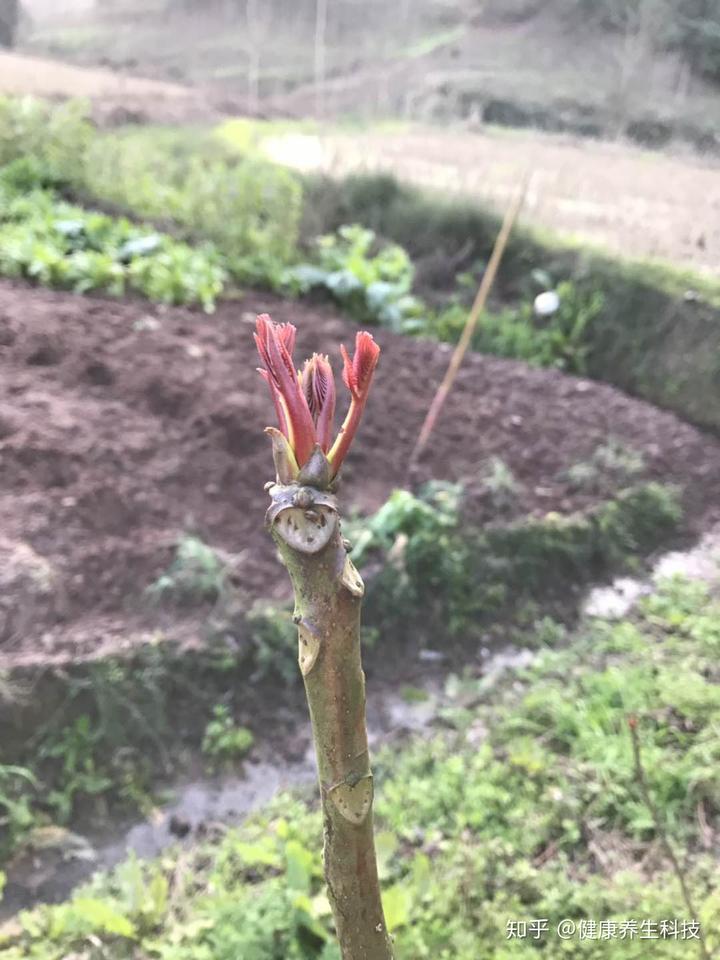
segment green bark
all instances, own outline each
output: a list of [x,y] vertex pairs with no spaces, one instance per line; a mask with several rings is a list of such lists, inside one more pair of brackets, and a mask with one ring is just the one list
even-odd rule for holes
[[392,947],[383,915],[374,843],[372,810],[373,784],[368,748],[365,711],[365,679],[361,664],[360,615],[364,586],[345,549],[334,496],[311,487],[273,485],[270,489],[272,502],[267,521],[293,584],[295,599],[295,620],[298,625],[299,665],[303,676],[315,741],[324,827],[324,859],[325,875],[343,960],[392,960]]

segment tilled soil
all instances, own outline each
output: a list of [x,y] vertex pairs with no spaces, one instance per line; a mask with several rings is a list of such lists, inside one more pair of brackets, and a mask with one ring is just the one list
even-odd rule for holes
[[[297,359],[317,349],[329,353],[339,371],[339,344],[354,341],[354,328],[329,308],[285,301],[266,293],[222,304],[211,318],[193,310],[70,295],[4,282],[0,286],[0,553],[4,631],[0,633],[0,667],[65,660],[120,650],[162,632],[189,641],[203,636],[203,611],[159,611],[146,602],[145,589],[169,566],[178,538],[191,532],[230,557],[234,582],[249,598],[285,596],[288,584],[263,526],[272,456],[262,427],[273,422],[271,401],[259,376],[252,334],[255,313],[267,311],[278,321],[293,321],[299,328]],[[498,504],[478,483],[491,457],[500,457],[520,484],[514,502],[503,507],[502,518],[586,507],[603,494],[574,488],[563,474],[611,438],[642,454],[647,465],[643,475],[683,485],[690,530],[696,532],[720,518],[720,443],[670,415],[603,385],[486,356],[469,355],[422,462],[419,478],[464,479],[470,490],[468,513],[476,523],[497,519]],[[449,347],[376,332],[383,353],[357,445],[347,461],[342,491],[345,508],[375,509],[406,476],[406,462],[434,389],[447,364]]]

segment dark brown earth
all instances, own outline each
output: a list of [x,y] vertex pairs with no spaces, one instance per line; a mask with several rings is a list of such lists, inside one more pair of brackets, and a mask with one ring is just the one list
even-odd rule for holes
[[[257,311],[298,325],[298,359],[316,349],[330,354],[339,369],[339,345],[354,340],[354,329],[330,309],[311,307],[259,293],[221,305],[214,316],[140,302],[121,302],[34,289],[2,281],[0,288],[0,555],[5,628],[0,634],[0,668],[122,649],[162,633],[188,642],[202,637],[202,614],[154,610],[143,597],[145,589],[169,566],[177,539],[189,531],[232,557],[234,583],[251,598],[286,595],[286,579],[262,526],[266,500],[262,485],[271,475],[271,456],[263,427],[272,422],[272,406],[259,376],[251,333]],[[476,521],[493,519],[494,506],[478,492],[477,478],[489,457],[501,457],[522,485],[511,515],[586,507],[597,494],[576,492],[561,476],[567,468],[590,457],[597,446],[615,438],[644,455],[647,476],[682,484],[691,532],[720,519],[720,442],[666,414],[606,386],[475,354],[467,359],[421,467],[421,478],[464,479],[475,493],[470,511]],[[344,506],[365,510],[376,508],[405,477],[405,464],[433,391],[448,361],[448,347],[376,332],[383,354],[363,427],[344,474]]]

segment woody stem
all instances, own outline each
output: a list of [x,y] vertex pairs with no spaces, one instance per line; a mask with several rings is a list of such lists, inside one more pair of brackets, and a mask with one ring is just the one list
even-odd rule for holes
[[361,664],[360,618],[363,584],[345,549],[333,497],[311,488],[275,485],[271,491],[273,503],[269,512],[271,531],[291,579],[295,596],[295,620],[298,625],[299,657],[312,724],[317,760],[324,829],[324,863],[325,875],[343,960],[392,960],[392,949],[383,914],[377,868],[372,817],[373,781],[369,759],[365,711],[365,679]]

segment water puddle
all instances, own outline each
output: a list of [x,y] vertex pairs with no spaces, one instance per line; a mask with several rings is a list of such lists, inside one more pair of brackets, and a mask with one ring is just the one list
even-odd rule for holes
[[639,598],[650,593],[659,581],[679,575],[691,579],[711,581],[717,579],[720,572],[720,527],[716,527],[702,538],[696,546],[686,551],[673,551],[662,556],[654,566],[649,577],[642,579],[623,577],[615,579],[611,585],[598,586],[590,590],[582,606],[582,613],[587,616],[609,619],[620,619],[626,615]]
[[[153,858],[175,843],[189,843],[218,828],[238,824],[283,791],[315,784],[316,772],[309,721],[304,714],[293,735],[308,743],[304,755],[294,763],[279,759],[261,744],[256,752],[262,759],[245,762],[240,769],[223,776],[200,776],[172,784],[172,798],[141,821],[108,823],[99,829],[87,829],[82,835],[57,827],[41,828],[34,833],[28,846],[7,868],[7,885],[0,906],[0,921],[36,904],[57,902],[67,897],[76,886],[89,879],[95,872],[112,868],[133,854],[143,859]],[[391,688],[370,692],[368,699],[368,722],[371,745],[375,747],[397,736],[420,732],[432,724],[443,685],[439,678],[423,686],[421,701],[409,701]]]

